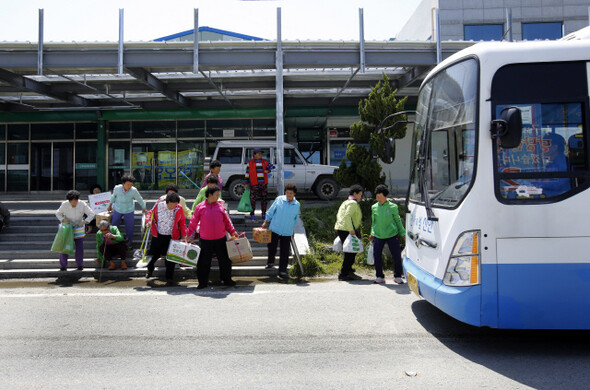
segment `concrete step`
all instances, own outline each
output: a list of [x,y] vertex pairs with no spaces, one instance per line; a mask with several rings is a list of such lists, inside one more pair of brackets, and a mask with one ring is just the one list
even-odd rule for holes
[[[26,250],[33,250],[43,252],[50,252],[53,239],[49,240],[45,237],[41,238],[31,237],[23,237],[23,239],[18,241],[6,241],[0,240],[0,259],[9,258],[12,253],[20,252]],[[266,244],[261,244],[250,240],[250,245],[252,249],[252,253],[255,255],[262,252],[266,253],[267,249]],[[84,240],[84,251],[96,251],[96,239],[93,237],[86,237]],[[136,238],[133,244],[133,251],[137,249],[141,246],[141,239]],[[199,245],[198,239],[195,243]]]
[[[23,209],[13,212],[11,220],[11,226],[0,233],[0,278],[31,278],[54,277],[59,279],[64,276],[73,277],[99,277],[100,269],[95,265],[96,248],[95,233],[88,234],[84,241],[85,258],[83,271],[77,271],[73,255],[69,259],[67,272],[59,271],[59,254],[49,251],[59,224],[55,215],[55,211],[62,201],[47,203],[44,209],[31,210]],[[247,262],[233,265],[232,275],[237,276],[271,276],[276,275],[277,270],[266,270],[267,249],[266,244],[260,244],[252,241],[252,229],[260,226],[263,222],[259,215],[255,221],[250,220],[249,215],[232,211],[230,215],[235,228],[240,233],[245,233],[252,247],[254,258]],[[134,216],[134,249],[128,253],[128,270],[123,271],[119,269],[114,271],[102,270],[103,278],[118,279],[145,277],[146,268],[135,268],[136,260],[132,259],[133,252],[138,249],[142,241],[141,225],[142,213],[136,212]],[[177,268],[177,274],[182,278],[195,278],[194,268]],[[160,259],[156,264],[155,276],[164,276],[164,260]],[[212,267],[212,273],[218,272],[217,260],[213,260]],[[124,224],[122,222],[119,227],[122,233],[126,235]],[[117,265],[120,261],[114,260]],[[213,281],[217,276],[212,276]]]
[[[55,258],[59,258],[59,253],[51,252],[50,249],[52,242],[45,242],[41,243],[26,243],[25,249],[23,249],[2,245],[0,245],[0,261],[4,260],[23,259],[32,259]],[[96,244],[91,241],[85,241],[84,246],[84,250],[85,254],[94,256],[96,253]],[[254,256],[267,256],[267,248],[264,246],[256,246],[252,245],[252,251]],[[138,242],[133,251],[129,251],[128,257],[132,256],[134,251],[139,248],[140,242]]]
[[[74,278],[91,277],[98,279],[100,276],[100,269],[96,268],[86,268],[80,272],[73,266],[66,271],[60,271],[58,267],[50,269],[0,269],[0,279],[29,278],[54,278],[70,277]],[[102,271],[102,280],[116,279],[145,278],[146,268],[130,268],[126,270],[119,269],[111,271],[104,269]],[[232,269],[232,277],[261,276],[274,276],[277,272],[277,268],[268,270],[261,266],[234,266]],[[196,275],[193,268],[177,268],[175,271],[175,277],[181,279],[196,279]],[[153,276],[163,278],[165,273],[165,267],[158,267]],[[215,280],[219,271],[218,267],[211,266],[211,280]]]
[[[54,258],[24,259],[0,260],[0,270],[9,270],[20,269],[24,270],[29,269],[48,269],[59,268],[59,257]],[[254,266],[266,266],[267,256],[256,256],[247,262],[234,264],[233,267]],[[97,268],[94,258],[85,257],[83,265],[86,268]],[[130,267],[135,267],[137,260],[130,258],[126,260],[126,264]],[[76,268],[75,258],[71,257],[68,260],[68,265],[73,268]],[[162,258],[156,262],[156,267],[164,267],[164,259]],[[217,266],[217,260],[213,258],[212,265]],[[118,265],[120,264],[120,260],[117,258],[113,261]]]

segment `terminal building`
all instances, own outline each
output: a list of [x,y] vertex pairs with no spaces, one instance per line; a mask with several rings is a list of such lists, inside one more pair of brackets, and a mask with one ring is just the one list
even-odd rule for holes
[[[542,11],[551,8],[556,15],[542,14],[536,19],[527,16],[527,1],[438,1],[424,0],[399,34],[386,41],[278,41],[270,37],[256,37],[208,27],[198,27],[198,40],[194,41],[194,29],[144,42],[69,43],[37,42],[0,42],[0,192],[86,191],[96,182],[108,190],[118,184],[123,173],[130,172],[136,176],[139,190],[161,190],[172,181],[184,189],[195,188],[180,172],[196,182],[202,175],[204,163],[212,154],[218,141],[226,139],[271,140],[276,138],[278,96],[282,97],[285,142],[295,144],[309,162],[339,165],[349,139],[348,127],[358,119],[358,103],[386,73],[400,96],[409,96],[407,108],[414,108],[420,83],[437,62],[437,55],[445,58],[481,39],[498,39],[495,27],[477,29],[469,26],[506,25],[506,8],[512,9],[512,40],[528,36],[519,34],[527,24],[547,23],[548,39],[555,39],[555,24],[561,24],[561,36],[588,23],[588,5],[576,7],[576,15],[568,16],[572,9],[567,0],[559,1],[561,7],[535,7]],[[397,161],[384,168],[390,185],[404,187],[409,171],[409,157],[402,146],[398,148]],[[439,7],[441,48],[437,54],[432,10]],[[277,58],[282,57],[282,90],[277,82]],[[471,35],[458,35],[457,24]],[[480,9],[482,18],[472,18]]]

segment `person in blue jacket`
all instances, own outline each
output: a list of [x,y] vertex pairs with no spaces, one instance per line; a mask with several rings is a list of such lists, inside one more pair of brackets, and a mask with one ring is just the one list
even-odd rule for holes
[[107,211],[113,210],[113,212],[111,224],[118,227],[122,218],[124,219],[125,225],[125,233],[131,247],[133,247],[134,219],[135,201],[137,201],[141,208],[143,213],[147,212],[145,203],[138,190],[134,187],[135,179],[133,175],[123,175],[121,179],[122,184],[115,186]]
[[289,253],[290,249],[291,238],[294,232],[294,228],[299,216],[300,204],[295,198],[297,188],[294,183],[287,183],[285,186],[285,195],[279,196],[275,199],[272,205],[266,214],[262,227],[265,228],[269,225],[269,229],[272,233],[272,237],[271,242],[267,245],[268,251],[267,269],[272,269],[274,266],[277,247],[280,242],[280,251],[278,277],[282,279],[288,280],[289,278],[287,271]]

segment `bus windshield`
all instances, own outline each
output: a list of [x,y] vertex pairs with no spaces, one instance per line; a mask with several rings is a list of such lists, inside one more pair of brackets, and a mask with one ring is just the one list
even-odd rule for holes
[[412,153],[413,165],[410,186],[410,200],[420,202],[429,202],[432,206],[455,207],[461,202],[470,187],[473,178],[475,163],[477,133],[476,129],[478,64],[476,60],[471,58],[455,64],[441,71],[423,86],[418,98],[415,129],[413,134]]

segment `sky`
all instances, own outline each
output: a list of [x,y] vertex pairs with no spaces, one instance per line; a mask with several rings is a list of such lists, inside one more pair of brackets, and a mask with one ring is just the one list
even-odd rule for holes
[[0,0],[0,41],[38,42],[38,31],[39,9],[44,9],[44,42],[118,41],[119,9],[124,9],[124,41],[146,41],[192,29],[194,25],[193,16],[195,7],[199,10],[199,26],[206,26],[274,40],[277,36],[277,8],[281,8],[282,40],[359,40],[359,8],[363,8],[365,41],[388,40],[396,35],[419,4],[421,0],[192,0],[170,0],[166,1],[142,0]]

